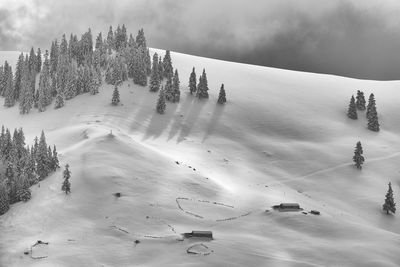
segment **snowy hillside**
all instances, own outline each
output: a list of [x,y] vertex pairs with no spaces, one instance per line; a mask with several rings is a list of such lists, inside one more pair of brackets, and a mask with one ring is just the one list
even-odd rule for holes
[[[400,204],[400,121],[399,117],[400,81],[384,82],[358,80],[334,76],[297,72],[221,61],[171,52],[173,64],[179,71],[181,82],[181,102],[176,104],[168,103],[165,115],[155,113],[156,94],[129,81],[120,88],[122,106],[111,106],[112,85],[103,85],[98,95],[83,95],[67,101],[65,107],[57,110],[50,108],[43,113],[33,112],[27,115],[19,115],[18,107],[8,108],[0,107],[0,122],[10,128],[23,127],[28,144],[43,128],[50,144],[57,144],[61,164],[70,163],[72,192],[68,197],[60,190],[62,179],[61,170],[33,187],[31,201],[13,205],[9,212],[0,217],[0,266],[324,266],[400,266],[400,221],[397,214],[388,216],[381,211],[388,182],[392,182],[396,202]],[[348,119],[346,113],[350,97],[358,90],[375,94],[381,127],[378,133],[367,130],[364,112],[356,121]],[[210,90],[210,99],[201,101],[188,94],[187,84],[193,65],[199,75],[206,68]],[[320,216],[295,212],[288,213],[273,211],[271,206],[283,202],[298,202],[305,211],[320,210]],[[193,230],[212,230],[215,238],[211,241],[181,240],[180,234]],[[351,161],[356,141],[362,141],[366,160],[361,172],[354,168]],[[39,247],[32,253],[49,257],[37,261],[23,254],[38,240],[49,242],[48,246]],[[215,104],[221,83],[225,84],[228,102],[223,106]],[[19,53],[0,52],[0,61],[17,59]],[[185,251],[193,245],[198,251],[209,255],[191,255]],[[112,194],[121,192],[119,199]]]

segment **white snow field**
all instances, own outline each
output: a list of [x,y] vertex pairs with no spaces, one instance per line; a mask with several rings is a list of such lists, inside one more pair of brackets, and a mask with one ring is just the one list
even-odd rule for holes
[[[120,88],[122,106],[110,106],[113,86],[103,85],[98,95],[82,95],[68,101],[63,109],[55,110],[51,107],[43,113],[34,111],[27,115],[20,115],[17,106],[9,109],[0,106],[0,123],[10,128],[23,127],[27,143],[31,144],[34,137],[44,130],[49,144],[57,144],[61,165],[70,164],[72,193],[66,196],[61,190],[63,168],[32,188],[33,197],[29,202],[13,204],[11,210],[0,218],[0,266],[288,266],[400,266],[400,220],[397,215],[387,215],[381,210],[388,182],[392,182],[396,202],[400,203],[400,116],[400,81],[372,81],[284,70],[222,61],[171,52],[174,67],[178,68],[181,82],[181,102],[176,104],[168,103],[166,114],[160,115],[154,111],[158,95],[129,81]],[[358,112],[359,120],[349,120],[346,115],[349,99],[357,90],[363,90],[367,99],[370,93],[375,93],[381,129],[378,133],[367,130],[364,112]],[[193,65],[198,76],[206,69],[210,90],[210,99],[200,101],[189,94],[187,85]],[[315,208],[321,212],[320,216],[298,212],[281,212],[272,210],[271,206],[282,202],[298,202],[306,213]],[[362,143],[366,160],[362,171],[355,169],[351,161],[357,140]],[[194,230],[213,230],[214,240],[182,239],[181,234]],[[215,104],[221,83],[225,84],[228,102],[223,106]],[[33,247],[32,255],[46,258],[34,259],[24,254],[38,239],[50,244]],[[11,53],[0,53],[0,62],[11,58]],[[19,55],[15,51],[13,64]],[[121,192],[119,199],[112,194]]]

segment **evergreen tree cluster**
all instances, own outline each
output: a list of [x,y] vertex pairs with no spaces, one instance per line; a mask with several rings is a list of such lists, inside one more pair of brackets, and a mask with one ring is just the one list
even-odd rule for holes
[[0,156],[5,169],[0,174],[0,215],[4,214],[9,209],[9,205],[21,201],[29,201],[31,194],[29,187],[37,183],[42,180],[52,172],[56,171],[59,166],[58,153],[57,155],[56,146],[51,147],[47,145],[44,132],[42,131],[40,139],[36,137],[32,146],[25,146],[25,138],[22,128],[17,129],[11,134],[10,130],[2,126],[0,137]]
[[190,94],[194,95],[193,94],[200,99],[205,98],[209,98],[208,89],[209,91],[208,85],[207,76],[204,68],[202,74],[199,78],[199,82],[196,86],[196,74],[194,66],[193,68],[189,78],[189,88]]
[[358,117],[357,110],[362,111],[366,110],[366,117],[368,122],[367,124],[367,128],[372,131],[378,132],[380,130],[380,126],[378,118],[378,115],[376,107],[376,103],[375,99],[374,94],[371,93],[368,100],[368,104],[366,108],[366,102],[363,91],[357,90],[357,95],[355,99],[353,94],[352,95],[348,109],[347,114],[349,118],[354,120],[358,119]]

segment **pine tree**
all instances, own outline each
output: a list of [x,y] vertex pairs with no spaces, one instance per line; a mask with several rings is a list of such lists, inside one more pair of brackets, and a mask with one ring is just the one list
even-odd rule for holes
[[150,91],[152,92],[156,92],[159,90],[160,86],[159,70],[158,65],[159,62],[157,53],[156,52],[153,56],[153,62],[151,71],[150,82]]
[[29,72],[35,74],[36,74],[37,66],[37,57],[36,55],[33,47],[32,46],[30,51],[29,58]]
[[143,47],[138,47],[140,48],[133,50],[135,51],[134,55],[133,76],[133,81],[134,83],[142,86],[146,86],[147,84],[147,69],[145,60],[145,56],[146,50],[145,51]]
[[156,111],[160,114],[164,114],[166,109],[166,105],[164,89],[162,86],[161,89],[159,93],[159,96],[156,107]]
[[0,215],[2,215],[6,213],[9,209],[9,196],[7,190],[7,188],[5,184],[1,179],[0,181]]
[[101,50],[103,45],[103,40],[101,31],[96,38],[95,47],[96,50]]
[[6,76],[4,72],[4,67],[2,66],[0,66],[0,94],[1,96],[1,91],[5,90],[6,84]]
[[115,50],[114,39],[114,35],[113,30],[111,25],[109,28],[109,31],[107,37],[107,41],[106,41],[108,50],[109,52],[107,53],[111,54],[111,52],[114,48]]
[[36,73],[40,73],[42,65],[42,59],[41,50],[42,49],[38,48],[36,56]]
[[226,103],[226,95],[224,87],[224,84],[222,84],[220,90],[218,100],[217,102],[220,104],[222,104]]
[[38,177],[39,175],[39,180],[42,180],[49,174],[50,170],[50,160],[48,156],[48,149],[44,132],[42,130],[36,154],[37,171]]
[[71,176],[71,173],[69,169],[69,165],[68,164],[65,166],[65,170],[63,172],[63,177],[64,179],[61,190],[64,191],[66,195],[67,194],[71,193],[71,184],[69,180]]
[[171,101],[172,102],[174,97],[173,94],[174,93],[172,81],[172,76],[169,76],[167,79],[165,86],[164,92],[165,96],[165,98],[167,101]]
[[20,111],[21,114],[25,114],[29,113],[33,105],[34,97],[33,93],[34,93],[31,86],[31,75],[29,71],[29,66],[27,61],[25,61],[24,66],[21,85],[21,90],[20,101],[19,105]]
[[163,81],[164,70],[163,63],[161,55],[159,58],[158,69],[158,76],[161,84],[162,79]]
[[53,171],[56,171],[58,167],[59,168],[60,168],[58,156],[58,154],[56,150],[56,146],[54,144],[53,148],[52,159],[52,163]]
[[380,125],[378,120],[378,116],[377,112],[375,99],[373,94],[371,94],[369,98],[369,104],[368,102],[367,112],[368,128],[369,130],[377,132],[380,130]]
[[180,84],[178,72],[179,71],[175,70],[172,86],[173,94],[172,102],[179,102],[180,100]]
[[111,103],[113,105],[118,105],[120,101],[119,90],[118,92],[118,87],[119,86],[115,85],[112,98]]
[[190,94],[194,94],[195,93],[197,89],[197,84],[196,86],[197,80],[194,66],[190,75],[189,82],[189,86]]
[[24,60],[24,56],[22,52],[19,57],[17,62],[14,80],[14,91],[15,95],[14,98],[16,101],[19,100],[20,95],[22,78],[23,72]]
[[77,78],[78,74],[77,69],[77,65],[74,63],[70,63],[69,66],[68,71],[66,84],[65,91],[65,98],[66,100],[74,98],[77,94]]
[[59,48],[57,40],[56,40],[53,42],[52,43],[50,51],[50,72],[52,77],[56,77],[57,67],[58,58]]
[[171,76],[173,76],[173,71],[172,62],[169,50],[166,50],[166,53],[163,59],[163,77],[167,78]]
[[4,106],[9,107],[10,107],[14,106],[15,102],[15,88],[13,84],[13,80],[12,69],[10,65],[9,68],[7,77],[7,81],[5,91],[5,99]]
[[56,97],[55,101],[55,105],[54,108],[57,109],[61,108],[65,105],[63,93],[61,92],[59,92]]
[[354,96],[352,95],[348,109],[347,116],[352,119],[354,120],[358,119],[356,106]]
[[387,214],[389,214],[389,212],[395,213],[396,211],[396,204],[394,201],[393,195],[393,191],[391,186],[391,182],[389,182],[388,186],[388,190],[386,194],[385,202],[383,205],[383,210],[386,211]]
[[146,49],[147,47],[146,39],[145,37],[143,28],[139,30],[137,35],[136,38],[136,43],[138,47],[142,47]]
[[365,99],[364,94],[362,91],[358,90],[357,91],[356,102],[356,106],[358,110],[365,110],[366,108],[366,103]]
[[363,152],[362,146],[360,141],[358,141],[356,145],[354,153],[353,160],[357,169],[362,169],[362,165],[364,162],[364,157],[362,156]]
[[196,95],[197,96],[201,99],[202,98],[208,98],[209,96],[208,92],[209,88],[208,87],[208,83],[206,73],[204,68],[201,76],[200,77]]
[[10,66],[7,61],[5,61],[2,73],[2,75],[0,83],[0,96],[5,96],[5,93],[7,89],[7,84],[9,79],[10,71]]
[[5,173],[6,182],[8,190],[8,196],[10,204],[14,204],[14,203],[18,202],[17,196],[16,194],[17,190],[17,186],[15,178],[14,168],[11,162],[8,162]]

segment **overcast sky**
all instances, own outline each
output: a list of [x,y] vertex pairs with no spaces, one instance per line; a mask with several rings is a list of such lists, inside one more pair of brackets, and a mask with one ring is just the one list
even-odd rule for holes
[[339,1],[303,0],[245,0],[241,1],[227,0],[96,0],[0,0],[0,50],[28,50],[32,46],[44,49],[48,48],[52,39],[59,38],[65,32],[68,36],[72,32],[80,35],[90,27],[95,37],[99,31],[107,32],[109,25],[125,24],[128,31],[136,34],[138,29],[144,27],[149,46],[197,55],[247,63],[313,72],[329,73],[353,77],[373,79],[400,79],[400,3],[396,0],[343,0]]

